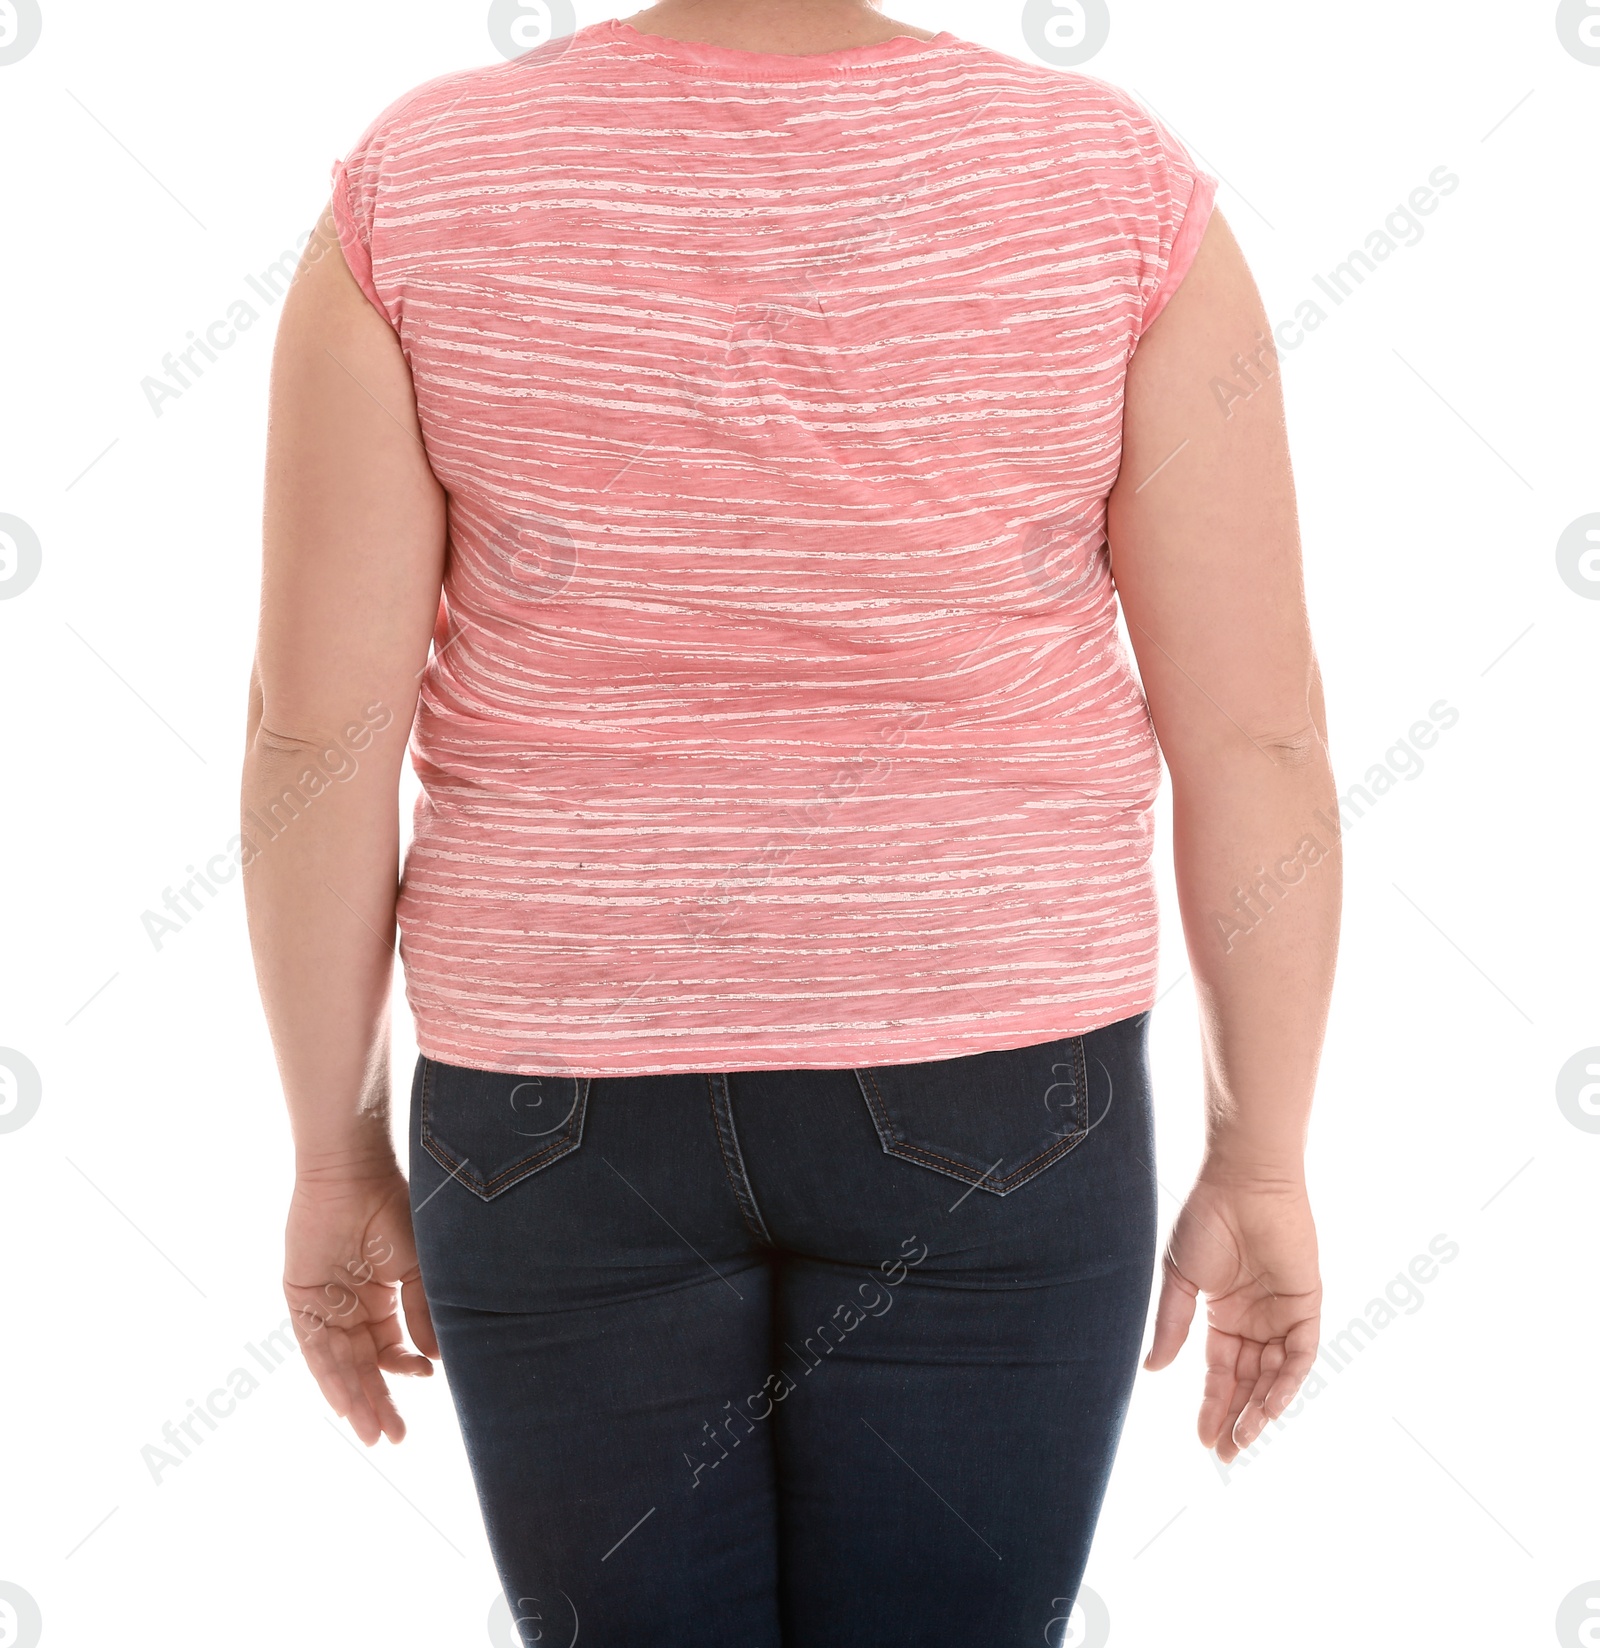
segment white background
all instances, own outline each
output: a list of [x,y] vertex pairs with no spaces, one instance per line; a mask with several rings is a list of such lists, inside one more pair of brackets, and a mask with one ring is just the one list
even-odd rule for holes
[[[1309,1164],[1324,1246],[1329,1334],[1346,1324],[1441,1233],[1460,1254],[1248,1463],[1225,1473],[1194,1441],[1199,1344],[1162,1376],[1142,1375],[1088,1576],[1119,1645],[1594,1644],[1555,1625],[1562,1598],[1600,1575],[1594,1254],[1600,1139],[1557,1107],[1556,1072],[1599,1038],[1595,711],[1600,609],[1557,575],[1557,537],[1600,504],[1595,297],[1600,72],[1562,49],[1552,0],[1340,7],[1261,0],[1123,0],[1090,72],[1134,90],[1224,179],[1219,198],[1280,320],[1442,164],[1462,182],[1405,246],[1284,360],[1312,604],[1343,791],[1445,699],[1460,721],[1349,830],[1346,936]],[[0,1139],[0,1241],[7,1269],[1,1344],[0,1576],[38,1601],[46,1644],[484,1643],[495,1583],[444,1381],[401,1386],[410,1439],[365,1456],[338,1433],[297,1361],[267,1376],[244,1353],[285,1318],[277,1273],[291,1162],[236,886],[157,952],[139,918],[232,836],[257,583],[261,458],[274,310],[157,418],[140,382],[233,304],[317,216],[330,163],[399,92],[446,70],[495,59],[482,0],[281,0],[275,5],[45,3],[41,44],[0,73],[4,394],[0,394],[0,512],[25,519],[44,546],[38,581],[0,608],[5,757],[0,1045],[25,1052],[44,1080],[39,1113]],[[1199,1149],[1196,1029],[1181,933],[1165,870],[1164,984],[1153,1027],[1164,1187],[1183,1189]],[[242,1365],[262,1383],[192,1458],[154,1483],[139,1450]],[[889,12],[1027,57],[1018,4],[903,3]],[[414,1052],[402,1011],[394,1058],[403,1089]]]

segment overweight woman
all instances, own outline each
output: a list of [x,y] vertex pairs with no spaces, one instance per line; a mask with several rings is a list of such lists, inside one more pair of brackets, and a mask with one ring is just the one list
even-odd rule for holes
[[[306,1357],[327,1399],[366,1444],[404,1436],[388,1377],[445,1369],[506,1598],[524,1641],[634,1648],[897,1648],[1049,1642],[1081,1581],[1160,1275],[1148,1369],[1171,1363],[1205,1301],[1200,1441],[1229,1460],[1291,1402],[1317,1351],[1320,1287],[1302,1153],[1334,968],[1340,876],[1322,694],[1306,613],[1284,416],[1266,315],[1207,175],[1177,137],[1115,86],[887,18],[858,0],[673,0],[429,83],[384,110],[344,160],[283,312],[272,390],[262,609],[244,783],[251,934],[296,1144],[284,1285]],[[1163,758],[1172,783],[1174,872],[1199,1014],[1207,1146],[1160,1259],[1147,1045],[1158,957],[1152,819]],[[404,1170],[392,1142],[388,1010],[396,934],[419,1048]],[[407,750],[422,786],[402,867],[397,789]]]

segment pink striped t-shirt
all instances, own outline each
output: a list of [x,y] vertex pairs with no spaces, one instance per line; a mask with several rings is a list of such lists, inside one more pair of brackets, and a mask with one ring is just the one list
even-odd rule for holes
[[680,43],[607,20],[504,63],[432,80],[387,108],[334,171],[334,209],[348,262],[410,361],[429,461],[449,496],[449,555],[440,618],[411,742],[421,794],[398,907],[408,994],[424,1054],[484,1070],[583,1074],[866,1066],[941,1058],[1076,1035],[1152,1006],[1157,954],[1151,811],[1161,769],[1144,698],[1119,635],[1104,533],[1105,499],[1118,474],[1127,363],[1195,255],[1217,187],[1172,133],[1118,88],[942,33],[799,58]]

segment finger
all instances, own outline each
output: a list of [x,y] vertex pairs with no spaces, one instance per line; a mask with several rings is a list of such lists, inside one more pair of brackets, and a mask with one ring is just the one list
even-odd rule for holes
[[407,1329],[413,1343],[424,1357],[437,1360],[441,1356],[438,1341],[420,1274],[414,1274],[402,1282],[402,1302]]
[[380,1347],[378,1354],[378,1365],[384,1372],[403,1376],[430,1377],[434,1371],[433,1363],[428,1359],[402,1346]]
[[293,1306],[292,1311],[294,1330],[304,1358],[325,1399],[340,1418],[346,1417],[350,1409],[351,1395],[332,1340],[344,1330],[331,1327],[315,1307]]
[[372,1421],[371,1434],[363,1434],[363,1440],[372,1446],[385,1435],[393,1444],[404,1438],[404,1427],[377,1362],[375,1351],[358,1350],[354,1362],[354,1375],[359,1382],[363,1404]]
[[382,1433],[382,1425],[368,1395],[358,1367],[356,1353],[348,1330],[329,1330],[321,1336],[326,1342],[326,1350],[343,1393],[344,1404],[341,1410],[336,1403],[336,1411],[349,1422],[359,1439],[368,1446],[374,1445]]
[[1200,1441],[1208,1449],[1218,1446],[1225,1434],[1227,1417],[1237,1380],[1240,1343],[1236,1336],[1213,1329],[1208,1332],[1206,1344],[1206,1374],[1197,1428]]
[[1235,1381],[1222,1428],[1223,1436],[1218,1448],[1226,1462],[1235,1457],[1240,1448],[1234,1437],[1234,1432],[1259,1376],[1262,1348],[1259,1343],[1246,1339],[1239,1342]]
[[337,1417],[344,1418],[348,1412],[349,1394],[331,1355],[319,1342],[303,1345],[306,1363],[324,1399]]
[[1242,1405],[1254,1383],[1257,1367],[1254,1359],[1256,1348],[1239,1336],[1213,1329],[1208,1336],[1208,1378],[1203,1399],[1200,1428],[1203,1441],[1217,1450],[1223,1461],[1231,1460],[1239,1452],[1232,1439],[1232,1431]]
[[398,1316],[393,1314],[372,1323],[376,1365],[382,1371],[409,1375],[432,1375],[432,1365],[428,1360],[409,1349],[404,1341]]
[[1262,1434],[1271,1417],[1264,1405],[1284,1359],[1282,1342],[1272,1341],[1261,1349],[1260,1370],[1231,1433],[1234,1442],[1241,1450],[1246,1449]]
[[1143,1364],[1148,1371],[1157,1371],[1171,1364],[1186,1340],[1195,1312],[1198,1289],[1177,1272],[1169,1262],[1163,1265],[1163,1276],[1151,1349]]
[[1295,1325],[1286,1337],[1283,1361],[1264,1400],[1264,1405],[1270,1417],[1277,1418],[1291,1405],[1312,1368],[1319,1352],[1319,1321],[1313,1320]]
[[321,1335],[315,1350],[308,1353],[307,1359],[323,1396],[337,1417],[350,1423],[359,1438],[369,1445],[376,1441],[380,1428],[358,1380],[354,1376],[349,1359],[335,1348],[335,1339],[343,1337],[330,1332]]
[[352,1331],[350,1338],[354,1369],[367,1402],[376,1418],[380,1433],[396,1444],[404,1439],[405,1427],[393,1400],[379,1363],[379,1348],[372,1326]]

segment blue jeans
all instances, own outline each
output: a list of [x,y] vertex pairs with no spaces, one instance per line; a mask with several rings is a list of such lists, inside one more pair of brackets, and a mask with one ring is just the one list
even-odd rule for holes
[[411,1195],[425,1287],[499,1574],[525,1643],[561,1648],[789,1648],[1033,1648],[1058,1641],[1085,1565],[1139,1357],[1157,1244],[1145,1013],[1075,1038],[936,1061],[880,1067],[587,1078],[490,1074],[420,1059],[412,1094]]

